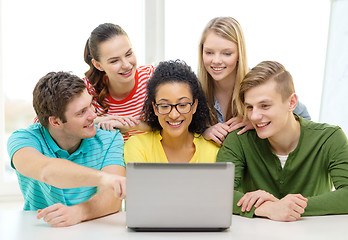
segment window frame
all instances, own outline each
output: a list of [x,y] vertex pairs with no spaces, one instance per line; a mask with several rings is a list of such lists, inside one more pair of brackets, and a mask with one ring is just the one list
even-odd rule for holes
[[[143,55],[138,57],[138,65],[150,64],[154,65],[163,60],[164,52],[164,1],[160,0],[138,0],[137,2],[140,6],[144,21],[139,24],[139,29],[143,29],[142,33],[146,43],[145,44],[140,45],[146,49]],[[5,179],[5,161],[10,160],[7,158],[6,160],[7,150],[5,139],[5,92],[3,86],[3,59],[2,50],[0,53],[0,144],[3,154],[0,154],[0,201],[18,200],[23,198],[18,184],[17,177],[15,180],[9,179],[10,180]],[[3,9],[3,0],[0,0],[0,13]],[[3,48],[3,42],[0,34],[0,50]],[[2,32],[2,18],[0,18],[0,32]],[[132,34],[125,29],[130,37],[132,41]]]

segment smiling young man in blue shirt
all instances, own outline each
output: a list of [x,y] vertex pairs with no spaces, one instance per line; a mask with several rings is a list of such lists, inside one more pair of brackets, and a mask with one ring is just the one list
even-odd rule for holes
[[21,129],[13,133],[8,141],[8,151],[11,158],[11,165],[16,171],[20,187],[24,197],[24,210],[38,210],[38,218],[43,218],[49,225],[58,227],[67,226],[116,212],[120,209],[121,201],[125,196],[125,170],[123,158],[123,139],[119,131],[106,131],[95,128],[94,121],[96,115],[92,102],[92,97],[88,94],[84,82],[78,77],[66,72],[52,72],[41,78],[33,91],[33,105],[40,123],[33,124],[26,129]]

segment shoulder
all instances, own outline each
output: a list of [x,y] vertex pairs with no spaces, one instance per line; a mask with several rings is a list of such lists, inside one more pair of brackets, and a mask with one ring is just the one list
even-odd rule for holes
[[131,162],[146,162],[149,156],[152,156],[160,146],[160,140],[159,136],[160,136],[159,132],[146,132],[148,133],[137,134],[139,135],[134,135],[127,140],[124,147],[124,158],[126,163]]
[[302,103],[299,100],[297,104],[297,105],[293,112],[294,113],[308,120],[311,120],[311,116],[310,116],[306,106]]
[[154,71],[155,67],[151,65],[147,65],[145,66],[141,66],[137,68],[137,75],[139,79],[140,80],[144,80],[144,79],[148,80],[152,75]]
[[215,142],[207,140],[201,135],[195,134],[194,143],[199,149],[199,151],[206,152],[212,152],[217,153],[219,151],[220,147],[220,146],[215,143]]
[[199,144],[199,145],[213,149],[217,149],[218,150],[220,148],[219,145],[218,145],[212,141],[206,140],[202,135],[196,134],[195,133],[195,137],[194,140],[195,144]]
[[150,132],[143,133],[135,135],[134,135],[129,138],[125,144],[125,147],[133,146],[137,146],[138,147],[142,145],[149,145],[156,141],[160,141],[161,137],[159,133],[159,131],[152,131]]
[[265,151],[269,148],[269,144],[267,139],[260,139],[257,135],[256,130],[250,130],[240,135],[237,134],[240,129],[238,129],[228,134],[222,145],[220,149],[217,157],[217,161],[229,161],[232,156],[236,157],[236,155],[238,159],[244,159],[245,156],[253,156],[256,152],[260,152],[260,150]]
[[82,79],[86,85],[87,86],[91,86],[91,84],[88,78],[86,77],[82,78]]
[[327,151],[331,154],[336,154],[342,152],[347,152],[344,154],[348,154],[348,141],[346,136],[342,129],[338,126],[331,125],[326,123],[318,123],[306,120],[300,117],[299,116],[299,120],[301,125],[301,134],[300,143],[303,148],[319,148],[323,151]]
[[225,138],[223,145],[236,145],[241,144],[239,145],[247,144],[251,144],[251,143],[259,141],[260,139],[257,135],[256,131],[253,129],[249,130],[244,133],[240,135],[236,134],[243,128],[241,128],[227,134],[226,139]]
[[195,138],[194,138],[193,142],[196,148],[196,151],[193,158],[196,160],[191,160],[191,162],[199,162],[203,163],[208,162],[216,162],[216,157],[219,150],[219,146],[213,142],[211,141],[206,140],[202,135],[195,134]]
[[326,123],[318,123],[306,120],[300,118],[301,130],[301,136],[299,144],[303,150],[308,152],[308,155],[313,154],[319,155],[316,161],[320,160],[321,157],[323,161],[328,161],[335,164],[342,163],[347,164],[348,150],[348,141],[346,136],[343,130],[338,126],[331,125]]
[[84,81],[84,82],[86,86],[89,93],[90,94],[95,94],[95,89],[87,77],[85,77],[81,79]]
[[145,66],[140,66],[137,68],[137,72],[146,73],[147,73],[151,74],[155,69],[155,67],[151,65],[143,65]]
[[122,135],[119,130],[116,129],[115,131],[108,131],[101,129],[97,129],[97,131],[96,135],[92,138],[88,139],[90,141],[95,141],[102,145],[107,145],[114,144],[118,143],[123,145],[123,139]]
[[29,127],[25,129],[21,129],[17,130],[11,134],[9,140],[14,139],[33,138],[42,139],[43,137],[43,128],[41,124],[40,123],[36,123],[29,126]]
[[325,123],[319,123],[308,120],[298,116],[301,128],[301,132],[307,134],[305,133],[309,133],[308,136],[324,136],[328,137],[335,133],[336,132],[343,132],[341,128],[338,126],[332,125]]
[[40,152],[43,152],[43,149],[47,149],[49,145],[49,141],[46,141],[45,136],[45,132],[48,130],[46,130],[42,127],[40,123],[37,123],[32,125],[25,129],[20,129],[12,133],[8,140],[7,145],[7,149],[11,159],[13,155],[16,151],[17,151],[25,147],[30,147],[34,148]]
[[154,68],[152,65],[148,65],[146,66],[141,66],[137,68],[135,77],[137,84],[137,89],[136,91],[141,93],[144,99],[145,97],[145,92],[147,83],[153,74]]

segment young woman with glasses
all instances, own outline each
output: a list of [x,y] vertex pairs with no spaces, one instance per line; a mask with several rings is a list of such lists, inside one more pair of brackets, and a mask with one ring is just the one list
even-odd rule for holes
[[161,62],[155,70],[147,86],[147,97],[145,101],[143,111],[145,122],[151,127],[152,131],[150,132],[133,136],[126,142],[124,150],[125,158],[125,162],[187,162],[191,163],[206,162],[215,162],[217,152],[219,148],[214,142],[205,140],[201,135],[208,126],[209,116],[209,111],[204,93],[198,80],[195,74],[187,64],[179,60],[175,61],[171,61]]

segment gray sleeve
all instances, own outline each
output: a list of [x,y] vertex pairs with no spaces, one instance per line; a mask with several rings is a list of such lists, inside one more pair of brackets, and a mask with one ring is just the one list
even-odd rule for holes
[[300,116],[308,120],[311,120],[311,118],[309,114],[306,106],[302,103],[298,101],[297,105],[293,112],[299,116]]

